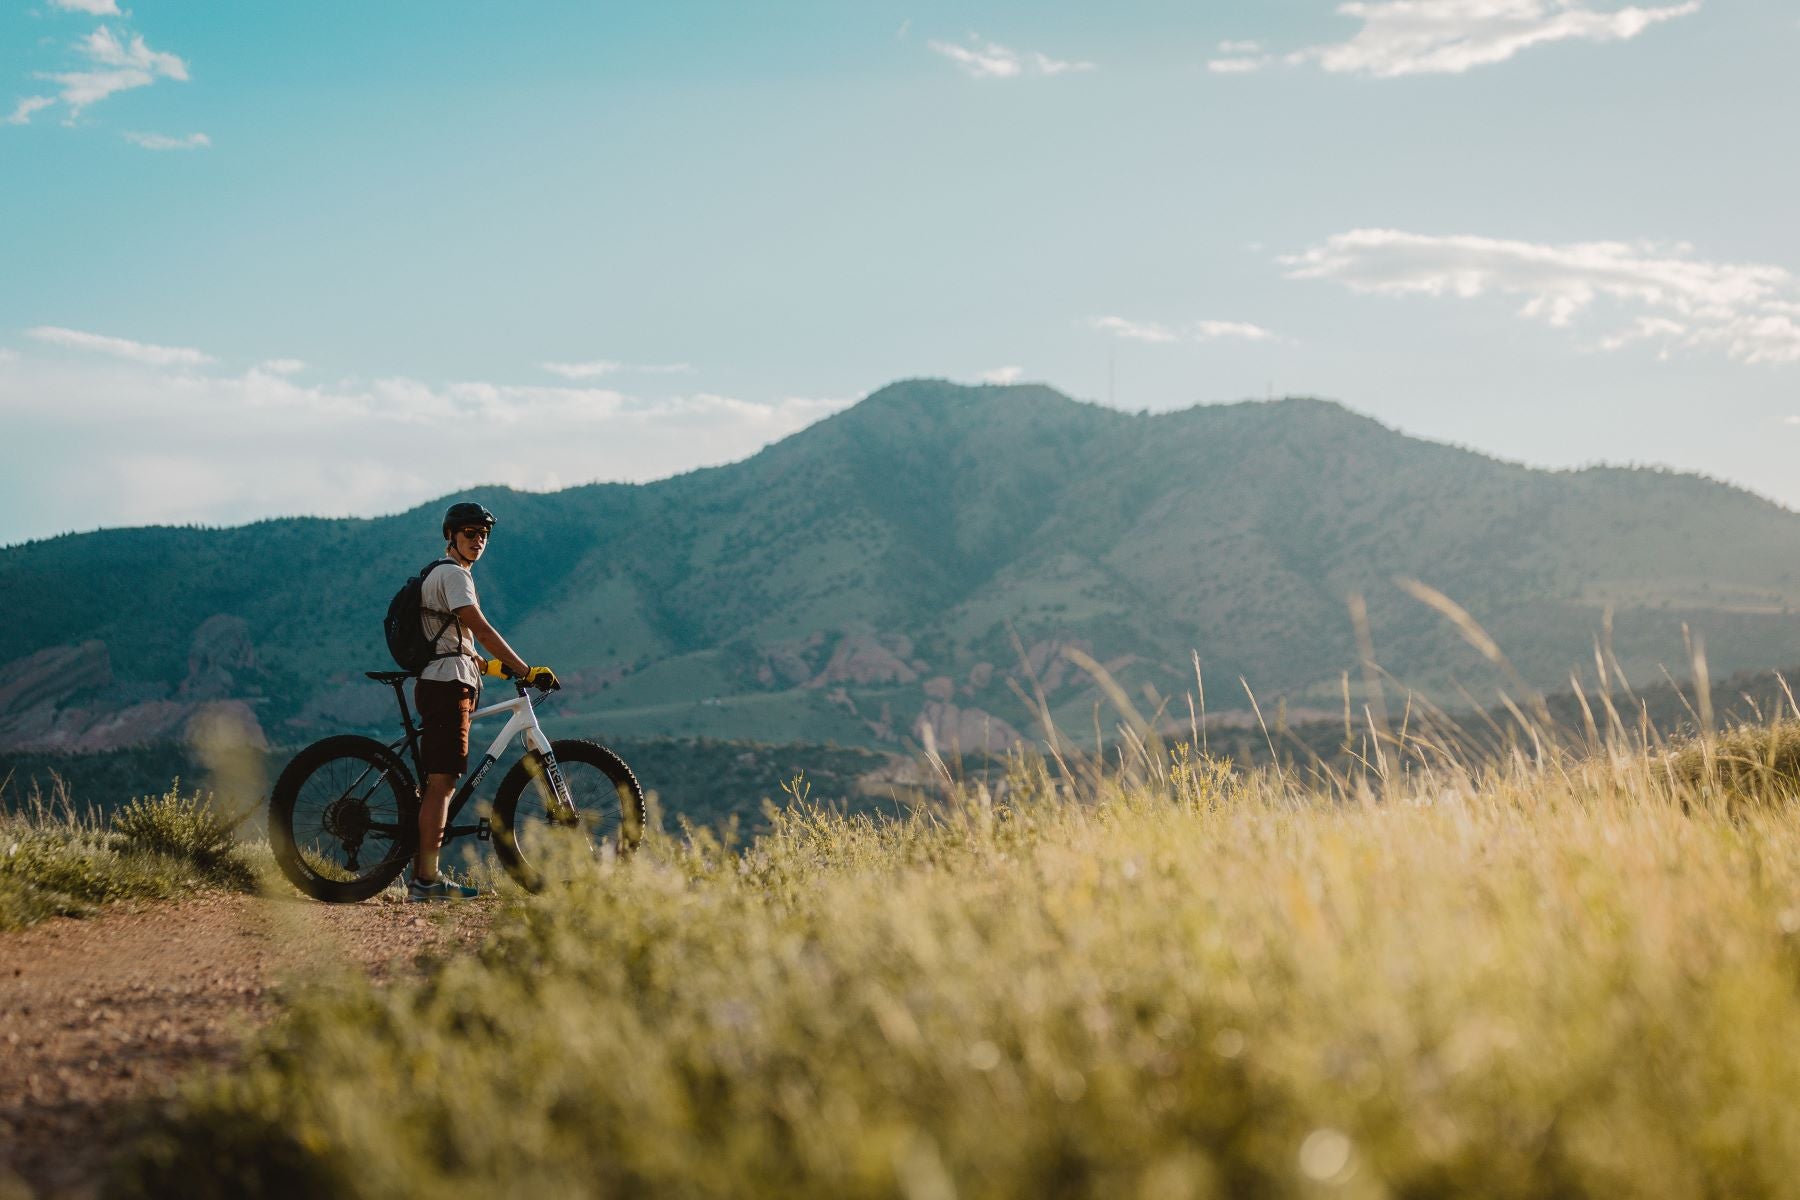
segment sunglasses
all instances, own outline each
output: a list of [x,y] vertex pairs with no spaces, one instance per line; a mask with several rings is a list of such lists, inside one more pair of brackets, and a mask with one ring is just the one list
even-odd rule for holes
[[477,527],[468,527],[457,530],[458,535],[475,540],[487,540],[491,534],[488,529]]

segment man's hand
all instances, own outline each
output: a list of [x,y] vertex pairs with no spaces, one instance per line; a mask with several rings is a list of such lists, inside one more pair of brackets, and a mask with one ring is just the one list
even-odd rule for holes
[[547,667],[532,667],[526,676],[527,684],[538,689],[543,692],[547,692],[559,689],[561,685],[553,671]]
[[479,660],[481,674],[493,678],[506,678],[509,674],[503,662],[497,658]]

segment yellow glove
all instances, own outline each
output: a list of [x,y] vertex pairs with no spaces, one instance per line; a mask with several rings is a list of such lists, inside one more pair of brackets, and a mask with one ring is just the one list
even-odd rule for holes
[[485,660],[482,674],[487,677],[498,678],[509,678],[509,673],[502,662],[496,658]]
[[561,685],[553,671],[547,667],[532,667],[528,672],[525,678],[528,685],[536,688],[543,692],[547,692],[559,689]]

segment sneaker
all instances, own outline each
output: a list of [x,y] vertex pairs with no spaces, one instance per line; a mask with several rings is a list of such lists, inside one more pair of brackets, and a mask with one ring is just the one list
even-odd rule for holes
[[416,878],[409,879],[406,902],[422,902],[476,899],[480,894],[477,888],[461,885],[441,876],[429,882],[423,882]]

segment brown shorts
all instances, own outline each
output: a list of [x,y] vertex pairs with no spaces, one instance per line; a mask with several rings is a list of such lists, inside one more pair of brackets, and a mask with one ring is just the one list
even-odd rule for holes
[[457,681],[420,680],[415,683],[415,703],[422,727],[421,748],[421,766],[426,775],[439,774],[462,775],[467,765],[469,731],[477,694],[476,689]]

